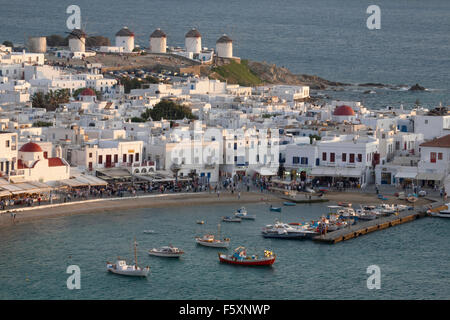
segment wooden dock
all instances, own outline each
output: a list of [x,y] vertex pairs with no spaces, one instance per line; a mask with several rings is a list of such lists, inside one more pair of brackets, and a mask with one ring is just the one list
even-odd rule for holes
[[315,241],[333,244],[355,238],[376,231],[381,230],[418,219],[427,215],[425,209],[421,208],[418,208],[414,210],[408,210],[398,213],[398,215],[392,215],[367,221],[359,221],[353,225],[339,230],[316,236],[312,239]]

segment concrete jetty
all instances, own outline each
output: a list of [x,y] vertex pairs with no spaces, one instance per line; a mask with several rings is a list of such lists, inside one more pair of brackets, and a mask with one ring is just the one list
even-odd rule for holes
[[381,230],[428,216],[427,210],[436,211],[444,209],[443,203],[440,201],[436,201],[436,202],[427,206],[416,208],[413,210],[408,210],[400,212],[396,214],[367,221],[359,221],[354,225],[335,231],[313,237],[314,241],[333,244],[355,238],[376,231]]

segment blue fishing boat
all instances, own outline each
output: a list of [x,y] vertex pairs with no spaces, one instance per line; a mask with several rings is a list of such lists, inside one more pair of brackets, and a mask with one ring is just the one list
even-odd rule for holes
[[283,202],[284,206],[296,206],[296,204],[292,202],[284,202],[284,204]]

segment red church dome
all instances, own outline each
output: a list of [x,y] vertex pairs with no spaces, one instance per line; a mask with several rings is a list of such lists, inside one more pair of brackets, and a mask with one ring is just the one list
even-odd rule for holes
[[31,142],[24,144],[20,149],[19,151],[22,152],[41,152],[43,151],[41,147],[38,144]]
[[355,114],[354,110],[349,106],[345,105],[343,105],[335,108],[333,115],[336,116],[354,116]]
[[80,94],[80,96],[96,96],[95,92],[91,88],[87,88],[83,90]]

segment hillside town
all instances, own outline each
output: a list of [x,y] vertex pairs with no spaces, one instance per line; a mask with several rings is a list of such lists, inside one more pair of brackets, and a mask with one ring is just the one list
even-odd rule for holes
[[[240,63],[240,59],[233,56],[232,39],[226,35],[219,36],[215,49],[202,48],[200,31],[194,29],[187,31],[185,47],[167,49],[166,33],[157,28],[149,37],[149,48],[136,49],[133,32],[125,26],[117,32],[115,46],[103,46],[88,51],[85,45],[86,34],[80,30],[72,30],[67,48],[46,48],[45,37],[30,39],[29,51],[18,51],[0,44],[0,210],[12,205],[32,205],[92,197],[125,196],[151,192],[209,191],[214,192],[225,187],[237,192],[253,189],[275,188],[300,191],[309,188],[343,188],[362,189],[387,185],[397,189],[439,190],[443,194],[450,186],[450,114],[447,107],[441,105],[431,109],[420,107],[409,109],[399,106],[376,110],[357,101],[311,101],[309,86],[270,84],[248,87],[209,78],[195,72],[171,73],[170,77],[155,73],[150,76],[162,81],[146,82],[128,92],[116,73],[104,71],[101,64],[85,64],[83,68],[67,66],[70,62],[100,55],[130,59],[144,52],[156,58],[177,56],[197,64],[214,64]],[[138,72],[126,72],[129,78],[142,80]],[[185,112],[171,117],[172,107]],[[68,63],[64,65],[54,63],[56,58]]]

